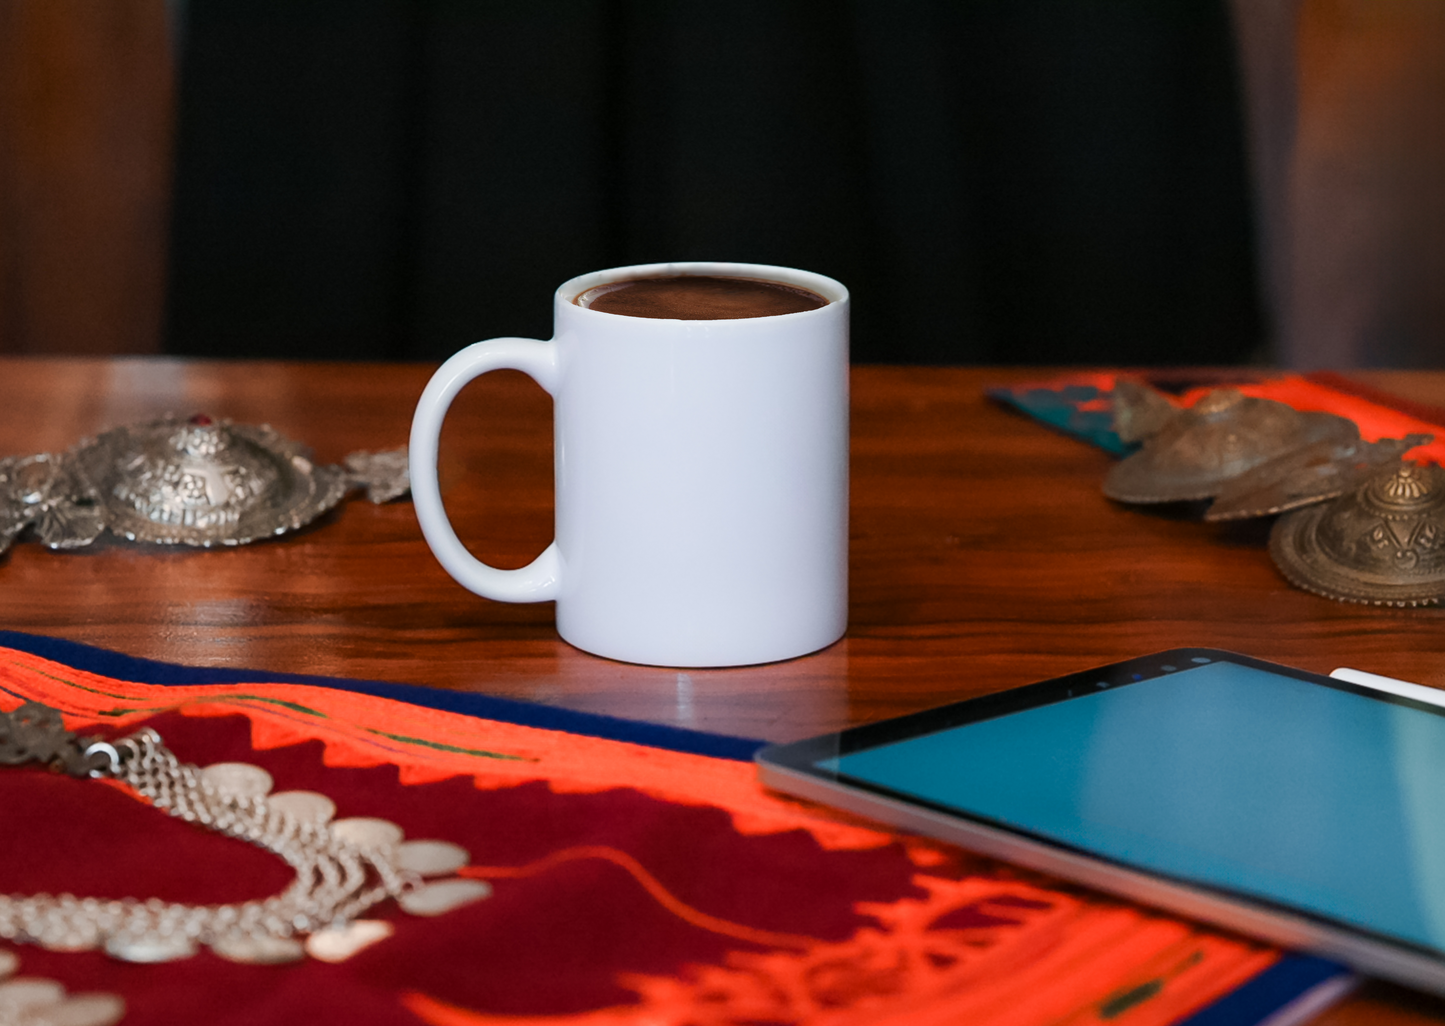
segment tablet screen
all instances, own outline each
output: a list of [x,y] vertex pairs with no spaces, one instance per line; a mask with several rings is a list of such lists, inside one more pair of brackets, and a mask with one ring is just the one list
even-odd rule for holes
[[1225,661],[1196,659],[1172,673],[1063,700],[815,762],[820,769],[1159,874],[1262,898],[1432,949],[1445,950],[1445,714],[1409,699],[1365,695]]

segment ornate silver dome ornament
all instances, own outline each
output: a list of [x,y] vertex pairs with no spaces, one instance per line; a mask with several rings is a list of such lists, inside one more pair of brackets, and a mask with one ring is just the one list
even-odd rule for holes
[[1271,555],[1282,574],[1293,584],[1311,592],[1342,601],[1406,607],[1438,604],[1445,595],[1445,471],[1438,466],[1398,462],[1378,470],[1352,491],[1329,502],[1300,509],[1282,516],[1272,528],[1269,544]]
[[1282,402],[1245,396],[1233,389],[1216,389],[1168,421],[1137,452],[1112,467],[1102,487],[1106,496],[1117,501],[1143,504],[1192,501],[1214,498],[1227,481],[1280,455],[1326,440],[1345,442],[1359,439],[1358,429],[1352,421],[1329,413],[1300,413]]
[[183,421],[169,419],[114,429],[72,451],[81,474],[97,491],[108,529],[132,541],[203,546],[241,544],[300,528],[336,505],[348,489],[343,472],[337,467],[313,465],[301,447],[265,426],[253,427],[196,417]]
[[1345,442],[1329,440],[1314,443],[1270,460],[1225,483],[1205,515],[1207,521],[1235,520],[1273,515],[1330,499],[1349,491],[1382,466],[1396,462],[1409,450],[1434,440],[1432,435],[1413,434],[1401,439],[1382,439],[1371,444],[1358,439]]
[[374,503],[404,494],[408,487],[405,450],[350,454],[344,467],[313,464],[305,448],[266,425],[241,425],[200,415],[187,419],[172,417],[113,429],[62,454],[46,454],[0,461],[0,553],[27,527],[34,525],[38,540],[55,550],[89,545],[105,530],[132,541],[205,547],[239,545],[293,531],[308,524],[332,508],[353,488],[364,487]]
[[27,457],[0,458],[0,553],[4,552],[15,538],[28,527],[34,526],[37,539],[53,549],[72,548],[90,544],[105,528],[97,497],[93,488],[77,477],[72,463],[63,456],[42,453]]

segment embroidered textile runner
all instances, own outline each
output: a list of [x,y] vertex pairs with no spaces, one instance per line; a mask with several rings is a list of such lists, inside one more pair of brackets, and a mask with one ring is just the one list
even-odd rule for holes
[[[184,762],[254,762],[274,775],[277,790],[318,790],[336,801],[339,816],[379,816],[401,825],[410,839],[444,839],[468,848],[472,862],[458,874],[490,881],[492,897],[433,918],[410,917],[388,902],[367,915],[391,922],[395,932],[338,963],[235,965],[205,950],[191,959],[156,965],[123,964],[96,952],[62,953],[13,944],[23,975],[56,979],[71,992],[104,991],[124,995],[127,1024],[431,1024],[435,1026],[715,1026],[764,1023],[1012,1026],[1255,1022],[1340,968],[1218,932],[774,795],[759,787],[741,739],[678,736],[675,748],[605,737],[620,722],[571,714],[566,731],[428,706],[453,702],[452,693],[384,686],[417,701],[399,701],[357,681],[303,682],[235,672],[218,684],[215,673],[134,661],[75,645],[5,633],[0,646],[0,709],[35,699],[62,710],[69,728],[112,736],[149,723]],[[32,769],[0,770],[3,891],[211,903],[269,896],[288,885],[291,871],[273,855],[167,817],[120,788]],[[515,704],[482,699],[493,716]],[[675,750],[710,747],[736,757]]]
[[[1355,421],[1365,442],[1387,438],[1402,438],[1411,433],[1435,435],[1434,441],[1408,451],[1410,460],[1445,464],[1445,412],[1387,395],[1331,372],[1318,372],[1307,375],[1251,376],[1204,381],[1194,376],[1160,373],[1126,376],[1146,382],[1172,395],[1181,407],[1188,407],[1215,387],[1231,387],[1249,396],[1281,401],[1301,412],[1331,412]],[[1112,394],[1116,381],[1125,374],[1110,372],[1079,372],[1044,381],[988,390],[992,397],[1054,427],[1122,457],[1136,447],[1123,443],[1113,429]]]

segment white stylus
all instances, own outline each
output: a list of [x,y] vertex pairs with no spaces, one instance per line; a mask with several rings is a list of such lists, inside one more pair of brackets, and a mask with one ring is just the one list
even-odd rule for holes
[[1331,671],[1330,677],[1437,706],[1445,706],[1445,691],[1436,688],[1383,676],[1352,668],[1342,667]]

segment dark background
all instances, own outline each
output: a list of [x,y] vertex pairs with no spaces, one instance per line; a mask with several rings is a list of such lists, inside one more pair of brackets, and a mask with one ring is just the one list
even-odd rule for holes
[[373,359],[439,359],[475,340],[496,335],[550,336],[550,293],[569,276],[609,266],[673,259],[720,259],[793,265],[838,277],[854,294],[854,358],[859,362],[1193,364],[1242,363],[1260,350],[1263,332],[1255,276],[1239,87],[1223,0],[982,0],[811,2],[804,0],[489,0],[192,0],[183,25],[166,348],[175,354]]

